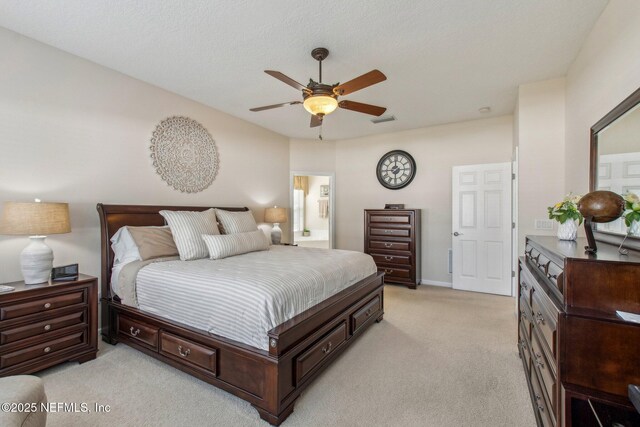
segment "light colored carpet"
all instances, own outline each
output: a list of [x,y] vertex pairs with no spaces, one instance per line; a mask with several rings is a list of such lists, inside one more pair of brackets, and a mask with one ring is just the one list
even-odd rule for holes
[[[509,298],[424,286],[415,291],[388,285],[385,289],[385,320],[374,325],[303,393],[284,426],[536,426],[521,363],[517,353],[514,301]],[[111,346],[102,343],[98,359],[84,364],[69,363],[41,372],[50,402],[87,402],[92,410],[95,403],[111,405],[109,414],[51,413],[48,418],[48,426],[266,426],[252,407],[244,401],[153,359],[124,345]]]

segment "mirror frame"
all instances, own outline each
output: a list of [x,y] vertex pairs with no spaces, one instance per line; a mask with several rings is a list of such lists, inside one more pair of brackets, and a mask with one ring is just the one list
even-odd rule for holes
[[[598,159],[598,133],[610,125],[638,104],[640,104],[640,87],[590,128],[590,166],[589,191],[595,191],[597,177]],[[640,237],[632,236],[627,236],[623,235],[605,231],[599,231],[594,228],[593,233],[596,240],[617,245],[622,245],[627,248],[640,250]]]

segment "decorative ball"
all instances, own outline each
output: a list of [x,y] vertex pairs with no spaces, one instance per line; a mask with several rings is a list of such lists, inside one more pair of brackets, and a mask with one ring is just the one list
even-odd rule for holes
[[599,223],[605,223],[613,221],[619,218],[624,211],[624,207],[625,203],[623,198],[619,195],[613,192],[600,190],[591,192],[583,196],[577,204],[578,209],[585,218],[592,217],[592,222]]

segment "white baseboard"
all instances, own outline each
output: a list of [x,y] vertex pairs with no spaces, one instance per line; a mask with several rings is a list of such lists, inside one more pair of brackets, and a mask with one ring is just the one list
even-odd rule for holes
[[449,282],[436,281],[425,279],[421,279],[420,283],[426,285],[438,286],[443,287],[451,288],[453,283]]

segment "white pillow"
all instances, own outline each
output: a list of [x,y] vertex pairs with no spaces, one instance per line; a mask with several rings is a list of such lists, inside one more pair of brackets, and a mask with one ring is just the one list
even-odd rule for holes
[[258,228],[252,213],[250,210],[246,211],[235,212],[216,209],[216,215],[222,227],[223,234],[243,233],[258,230]]
[[270,244],[264,233],[260,230],[248,232],[220,235],[202,235],[202,238],[206,245],[209,252],[209,259],[220,259],[232,256],[256,251],[260,251],[269,249]]
[[111,247],[114,253],[114,265],[127,263],[129,262],[142,260],[137,246],[127,227],[128,226],[123,226],[114,234],[110,240],[112,244]]
[[215,210],[212,208],[202,212],[192,211],[176,211],[164,210],[159,212],[166,220],[170,228],[180,256],[182,261],[206,258],[208,255],[207,247],[201,237],[203,234],[212,235],[216,235],[220,234],[217,226]]

